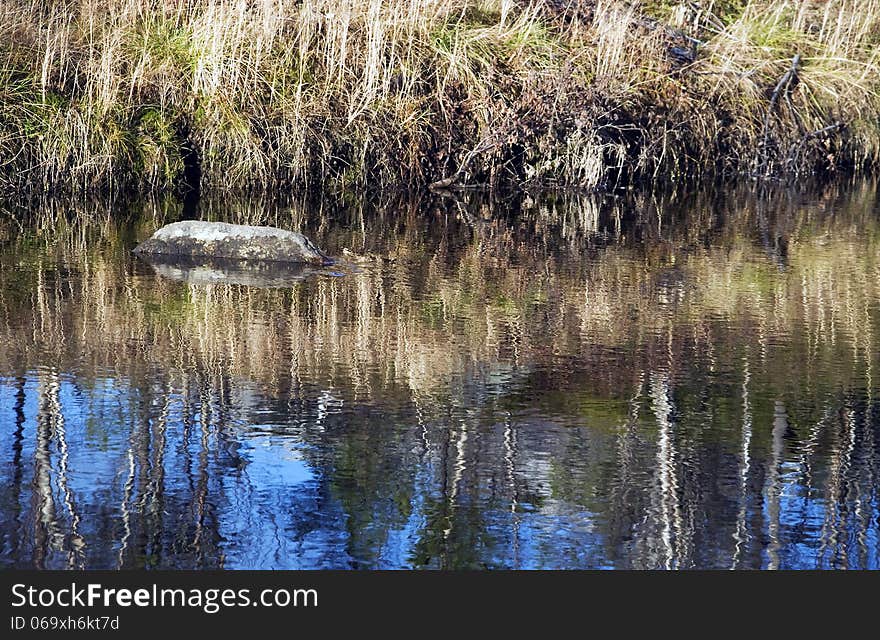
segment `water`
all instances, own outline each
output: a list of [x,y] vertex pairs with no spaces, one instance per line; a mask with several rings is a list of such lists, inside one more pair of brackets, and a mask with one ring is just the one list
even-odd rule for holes
[[341,262],[318,272],[172,269],[148,264],[129,254],[136,242],[183,213],[174,203],[8,205],[0,223],[0,566],[47,568],[879,568],[880,564],[880,340],[880,203],[874,183],[855,183],[799,194],[741,189],[683,197],[548,196],[497,201],[474,193],[461,201],[439,197],[344,206],[204,201],[199,214],[207,218],[302,228]]

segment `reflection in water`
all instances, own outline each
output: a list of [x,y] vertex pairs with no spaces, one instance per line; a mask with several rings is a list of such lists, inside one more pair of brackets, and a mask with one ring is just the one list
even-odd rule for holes
[[204,259],[181,257],[175,259],[168,256],[139,256],[138,257],[151,265],[155,272],[162,277],[195,285],[230,284],[261,288],[282,287],[292,287],[304,280],[321,275],[340,276],[339,267],[317,268],[299,264],[256,261],[239,261],[219,259]]
[[743,546],[748,542],[746,523],[748,496],[748,484],[750,465],[750,447],[752,435],[752,420],[749,401],[749,384],[750,376],[749,369],[748,350],[743,358],[742,411],[742,437],[741,456],[739,476],[739,509],[737,517],[736,530],[734,536],[736,544],[734,550],[731,569],[737,569]]
[[10,212],[0,223],[0,563],[5,566],[52,568],[371,568],[382,567],[475,568],[880,568],[878,481],[880,414],[875,376],[880,308],[880,222],[874,185],[858,184],[805,196],[736,192],[680,198],[570,196],[500,201],[475,195],[468,203],[445,198],[362,207],[242,202],[236,208],[202,202],[203,216],[302,229],[343,262],[331,271],[314,273],[242,272],[234,266],[157,269],[129,255],[136,242],[180,215],[173,203],[132,204],[130,218],[120,218],[118,205],[75,212],[57,202]]

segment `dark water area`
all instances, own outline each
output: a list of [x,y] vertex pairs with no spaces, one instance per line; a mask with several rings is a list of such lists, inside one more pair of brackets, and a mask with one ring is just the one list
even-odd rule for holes
[[347,205],[202,200],[196,213],[204,218],[302,229],[339,262],[328,269],[297,271],[220,265],[150,265],[130,252],[155,229],[184,215],[174,202],[7,204],[0,212],[0,562],[2,568],[671,568],[880,568],[880,206],[876,183],[856,182],[803,192],[738,189],[685,196],[554,195],[497,199],[481,194]]

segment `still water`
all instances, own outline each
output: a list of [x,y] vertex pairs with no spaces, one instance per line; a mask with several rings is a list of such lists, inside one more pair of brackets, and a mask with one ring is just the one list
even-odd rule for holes
[[[856,182],[803,193],[738,189],[688,196],[551,196],[496,199],[477,194],[357,204],[203,200],[195,212],[172,202],[6,204],[0,221],[0,567],[54,568],[880,568],[880,203],[876,184]],[[301,229],[340,261],[330,269],[309,271],[147,264],[129,253],[139,240],[183,215]]]

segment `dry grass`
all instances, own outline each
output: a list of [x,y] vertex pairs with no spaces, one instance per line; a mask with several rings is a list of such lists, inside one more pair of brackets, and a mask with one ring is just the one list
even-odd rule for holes
[[[222,190],[303,189],[311,185],[423,185],[453,174],[462,182],[565,184],[593,188],[618,180],[677,178],[717,172],[786,175],[875,165],[880,145],[880,0],[707,2],[703,5],[574,0],[423,0],[255,0],[91,0],[58,2],[0,0],[0,186],[37,192],[60,189],[79,191],[134,186],[162,189],[193,185]],[[779,85],[795,55],[801,55],[795,78]],[[692,60],[689,38],[700,40]]]

